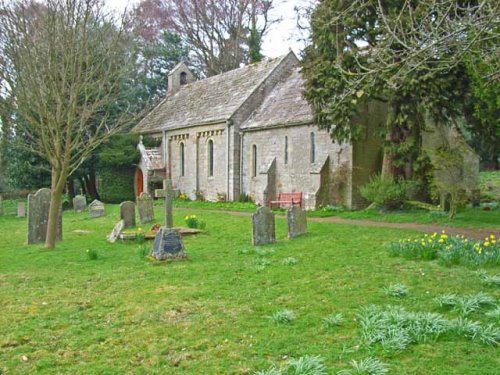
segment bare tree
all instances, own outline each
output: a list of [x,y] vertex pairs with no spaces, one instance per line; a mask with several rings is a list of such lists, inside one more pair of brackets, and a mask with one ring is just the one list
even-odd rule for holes
[[46,0],[42,3],[28,0],[13,2],[2,1],[0,16],[0,45],[3,51],[3,59],[0,66],[0,80],[3,84],[0,94],[11,96],[17,131],[26,135],[25,145],[48,161],[51,167],[51,201],[45,247],[52,249],[55,245],[57,216],[67,178],[74,172],[96,147],[121,128],[133,122],[136,117],[130,114],[123,96],[123,89],[131,68],[133,59],[127,49],[126,37],[118,21],[110,18],[103,9],[103,3],[98,0]]
[[260,52],[260,42],[272,23],[278,22],[279,18],[270,18],[270,12],[273,8],[273,0],[144,0],[135,8],[133,17],[145,38],[152,38],[159,29],[164,28],[181,36],[184,42],[190,49],[192,53],[192,61],[198,70],[208,76],[217,74],[237,68],[243,63],[248,62],[251,46],[256,57]]

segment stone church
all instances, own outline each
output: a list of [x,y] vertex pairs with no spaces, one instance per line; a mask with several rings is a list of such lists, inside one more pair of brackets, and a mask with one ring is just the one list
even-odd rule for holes
[[314,124],[312,109],[302,95],[303,82],[297,57],[291,52],[285,56],[269,59],[202,80],[197,80],[184,63],[180,63],[168,75],[168,95],[132,131],[162,139],[160,147],[148,149],[139,144],[142,159],[136,171],[135,186],[136,194],[148,189],[148,181],[153,176],[171,178],[175,189],[193,199],[222,200],[237,200],[244,194],[262,206],[277,198],[280,192],[302,192],[303,207],[310,209],[329,204],[339,204],[356,209],[364,204],[357,190],[371,175],[381,170],[382,156],[381,142],[371,132],[386,123],[384,106],[374,103],[360,108],[361,116],[353,121],[365,124],[366,132],[358,142],[341,144],[332,140],[328,132],[320,129]]

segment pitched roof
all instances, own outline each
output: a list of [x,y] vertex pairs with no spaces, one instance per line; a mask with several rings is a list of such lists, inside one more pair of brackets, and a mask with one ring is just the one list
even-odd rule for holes
[[308,123],[312,123],[314,119],[312,108],[302,95],[304,80],[298,66],[286,79],[278,83],[272,91],[241,127],[243,129],[249,130],[263,127],[281,125],[288,125]]
[[184,127],[206,123],[228,120],[250,95],[280,63],[286,56],[269,59],[205,79],[181,86],[180,90],[168,96],[142,120],[132,131],[145,133],[159,131],[164,129]]

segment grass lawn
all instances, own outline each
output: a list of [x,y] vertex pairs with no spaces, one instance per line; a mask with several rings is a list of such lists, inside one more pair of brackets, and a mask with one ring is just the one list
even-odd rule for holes
[[[55,250],[45,251],[42,245],[26,246],[26,220],[7,215],[0,218],[0,373],[17,374],[248,374],[306,355],[317,355],[323,357],[331,375],[347,367],[350,360],[376,357],[389,365],[393,374],[495,374],[500,366],[498,348],[462,338],[447,336],[414,345],[401,352],[386,352],[379,346],[360,346],[359,324],[355,317],[359,309],[370,304],[403,306],[409,311],[437,312],[450,319],[458,315],[441,309],[432,298],[444,293],[468,294],[483,291],[498,298],[498,290],[482,284],[476,271],[462,267],[446,268],[435,262],[419,262],[389,257],[383,243],[416,234],[410,231],[315,222],[309,222],[310,234],[290,241],[286,239],[286,220],[277,218],[277,244],[252,248],[250,218],[192,209],[175,209],[175,221],[180,224],[184,215],[195,214],[207,223],[207,233],[184,239],[189,260],[162,264],[150,263],[140,256],[142,246],[150,247],[152,243],[119,242],[113,245],[106,243],[105,237],[118,219],[118,206],[107,205],[108,217],[90,220],[87,213],[64,212],[64,239]],[[388,297],[382,288],[395,283],[405,283],[410,292],[406,298]],[[280,309],[291,309],[297,317],[289,324],[277,324],[267,318]],[[345,319],[344,325],[325,329],[321,319],[333,313],[342,313]],[[477,311],[469,317],[484,324],[495,323],[495,319]],[[97,250],[98,260],[89,260],[86,249]],[[491,275],[499,273],[499,267],[486,270]],[[156,215],[160,218],[161,207],[156,207]],[[284,261],[292,256],[297,262]]]

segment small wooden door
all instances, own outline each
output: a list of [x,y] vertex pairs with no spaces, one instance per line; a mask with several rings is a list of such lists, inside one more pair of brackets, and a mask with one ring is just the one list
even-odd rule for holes
[[136,180],[137,196],[139,196],[144,190],[144,181],[142,169],[138,168],[136,174]]

